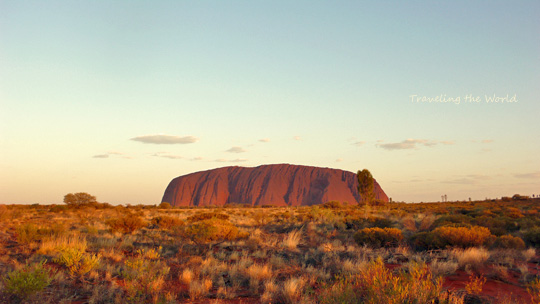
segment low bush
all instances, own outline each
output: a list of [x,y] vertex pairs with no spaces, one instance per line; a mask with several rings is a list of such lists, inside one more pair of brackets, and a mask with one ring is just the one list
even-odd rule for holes
[[342,208],[343,206],[341,202],[337,201],[328,201],[320,206],[321,208],[338,209]]
[[224,241],[233,240],[244,237],[247,237],[247,234],[240,232],[236,226],[230,222],[226,220],[215,218],[208,219],[196,222],[187,227],[184,231],[185,236],[190,239],[197,243],[211,242],[216,241]]
[[374,228],[365,228],[357,232],[354,236],[354,240],[360,245],[367,245],[376,247],[387,246],[396,246],[402,241],[403,237],[401,230],[394,228],[380,228],[376,227]]
[[13,271],[7,274],[3,281],[6,294],[7,293],[15,296],[22,300],[23,300],[37,293],[42,291],[50,284],[51,280],[49,273],[44,267],[45,260],[42,262],[32,266],[27,265],[22,269]]
[[94,269],[98,267],[101,257],[98,253],[97,255],[88,254],[81,250],[77,248],[71,248],[69,247],[61,249],[59,256],[54,260],[54,261],[61,265],[63,265],[67,267],[71,275],[76,276],[82,276]]
[[512,236],[513,235],[505,235],[498,237],[495,241],[493,245],[496,248],[510,249],[514,249],[521,250],[525,248],[525,243],[521,238]]
[[436,234],[432,232],[420,232],[412,235],[409,241],[412,247],[417,250],[429,250],[442,248],[445,246],[445,242]]
[[39,239],[40,235],[39,237],[38,227],[30,223],[25,223],[27,224],[21,225],[16,227],[17,239],[18,243],[29,243],[38,239]]
[[152,219],[152,224],[159,227],[159,228],[166,229],[172,229],[181,227],[185,225],[184,221],[176,217],[168,216],[160,216]]
[[65,205],[53,205],[49,210],[50,212],[57,213],[62,212],[68,210],[68,207]]
[[361,217],[350,217],[345,220],[345,224],[348,229],[354,229],[373,228],[377,227],[378,228],[390,228],[393,226],[393,222],[390,220],[385,218],[377,217],[359,218]]
[[167,202],[163,202],[159,204],[158,208],[163,209],[171,209],[172,207],[173,206],[169,203]]
[[127,297],[130,303],[149,303],[149,296],[158,294],[164,286],[165,278],[169,272],[170,269],[165,262],[160,260],[159,252],[154,249],[148,250],[137,250],[138,256],[129,258],[125,261],[121,271],[121,275],[125,280],[127,292]]
[[461,226],[470,226],[473,219],[470,217],[466,215],[460,214],[454,214],[450,215],[445,215],[440,217],[435,220],[431,226],[431,229],[433,229],[444,226],[452,226],[456,227]]
[[526,241],[531,245],[536,247],[540,247],[540,227],[533,227],[526,232],[524,236],[525,241]]
[[495,237],[491,234],[488,228],[484,227],[474,226],[470,228],[464,227],[445,227],[437,227],[433,232],[446,246],[455,246],[464,248],[488,245],[492,243]]
[[120,218],[110,219],[106,222],[109,226],[113,232],[118,231],[126,234],[131,233],[146,226],[146,224],[144,220],[138,216],[127,216]]
[[198,213],[188,217],[187,220],[189,222],[194,222],[207,220],[215,218],[216,219],[223,220],[227,220],[229,219],[229,215],[215,212],[206,212],[202,213]]
[[505,217],[500,217],[480,216],[474,220],[474,224],[478,226],[483,226],[488,228],[493,235],[500,236],[507,234],[511,231],[515,231],[515,222],[509,218]]

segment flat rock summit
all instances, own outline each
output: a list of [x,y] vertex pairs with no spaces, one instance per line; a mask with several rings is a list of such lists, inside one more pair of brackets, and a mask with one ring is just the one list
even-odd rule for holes
[[[294,206],[321,204],[330,201],[336,201],[352,203],[358,203],[361,199],[357,189],[357,180],[356,173],[335,169],[285,164],[276,164],[254,167],[226,167],[193,173],[175,178],[171,181],[165,191],[162,202],[167,202],[174,206],[206,206],[211,205],[220,206],[233,203],[250,205],[255,206],[259,205]],[[388,201],[388,197],[375,180],[375,194],[377,199]]]

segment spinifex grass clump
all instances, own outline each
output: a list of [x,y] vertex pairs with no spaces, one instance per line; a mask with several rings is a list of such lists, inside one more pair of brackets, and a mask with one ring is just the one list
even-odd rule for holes
[[27,265],[22,269],[13,271],[7,274],[3,281],[6,293],[13,295],[19,299],[23,300],[37,293],[42,291],[50,284],[51,280],[49,273],[44,267],[45,260],[35,265]]
[[442,292],[442,278],[434,278],[426,265],[422,263],[408,265],[408,271],[401,271],[395,274],[385,266],[381,258],[368,264],[365,270],[356,275],[341,278],[338,282],[328,288],[321,288],[322,292],[319,295],[319,303],[361,303],[372,304],[387,303],[391,304],[412,303],[431,303],[437,300]]
[[68,247],[60,249],[59,255],[54,261],[58,263],[67,267],[71,275],[76,276],[82,276],[94,269],[98,267],[101,258],[101,254],[89,254],[77,248]]
[[161,257],[159,253],[159,249],[147,249],[145,250],[139,249],[136,257],[128,258],[125,262],[121,272],[121,275],[124,280],[128,295],[128,299],[133,302],[142,302],[146,301],[149,295],[155,295],[160,292],[165,282],[165,276],[169,273],[170,269],[164,261],[161,261]]

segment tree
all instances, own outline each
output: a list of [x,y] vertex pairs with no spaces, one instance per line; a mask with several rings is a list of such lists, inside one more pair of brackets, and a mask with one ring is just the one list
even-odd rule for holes
[[68,205],[71,206],[79,206],[91,204],[96,204],[97,202],[96,197],[84,192],[74,193],[70,193],[64,196],[64,198],[63,202]]
[[369,205],[375,199],[374,186],[374,180],[369,170],[365,169],[357,172],[358,186],[358,190],[361,197],[362,202]]

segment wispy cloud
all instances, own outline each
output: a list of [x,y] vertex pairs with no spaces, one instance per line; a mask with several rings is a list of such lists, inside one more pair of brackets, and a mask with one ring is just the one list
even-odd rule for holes
[[491,143],[495,141],[491,139],[490,139],[485,139],[480,142],[482,143]]
[[454,184],[469,185],[478,183],[478,181],[474,179],[468,178],[455,178],[457,179],[452,179],[444,181],[442,182],[445,183]]
[[454,184],[468,185],[472,185],[477,184],[483,181],[491,179],[491,177],[487,175],[475,174],[470,174],[468,175],[458,176],[454,178],[443,181],[441,182],[445,183]]
[[164,135],[158,134],[160,135],[150,135],[138,136],[130,139],[132,140],[148,144],[184,144],[195,143],[199,139],[192,136],[184,136]]
[[524,179],[540,179],[540,171],[537,172],[521,174],[515,174],[514,177]]
[[243,153],[247,151],[243,148],[238,146],[234,146],[234,147],[229,148],[231,149],[226,150],[226,152],[233,153]]
[[109,158],[109,157],[113,156],[120,157],[126,159],[132,159],[132,157],[128,156],[123,153],[115,151],[110,151],[105,153],[92,156],[92,158],[103,159]]
[[336,162],[341,162],[344,160],[342,158],[338,158],[337,160],[336,158]]
[[154,154],[151,156],[158,157],[172,159],[181,159],[184,157],[177,155],[171,154],[168,152],[158,152]]
[[203,160],[203,157],[194,157],[189,160],[193,161],[198,161]]
[[380,143],[375,146],[388,150],[399,150],[414,149],[421,145],[423,146],[430,147],[434,146],[438,144],[451,145],[455,143],[452,141],[439,141],[423,139],[407,139],[400,142],[392,143]]
[[262,138],[264,139],[259,139],[259,142],[261,142],[265,143],[270,142],[270,139],[268,138]]
[[98,155],[94,155],[93,158],[109,158],[109,154],[100,154]]
[[226,160],[228,159],[224,159],[220,158],[222,159],[216,159],[215,162],[226,162],[233,163],[244,162],[248,160],[246,159],[232,159]]
[[294,136],[293,139],[298,141],[302,139],[301,138],[300,136]]
[[367,142],[363,141],[356,141],[358,142],[354,142],[353,145],[358,146],[362,146]]

